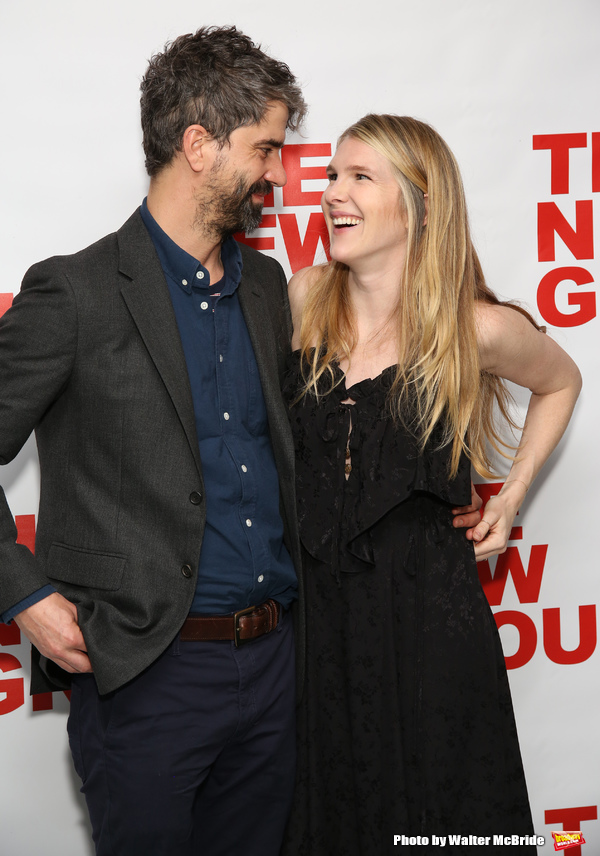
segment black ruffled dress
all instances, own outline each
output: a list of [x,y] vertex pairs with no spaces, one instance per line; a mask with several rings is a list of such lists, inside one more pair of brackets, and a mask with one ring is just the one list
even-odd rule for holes
[[[396,853],[495,853],[503,848],[471,846],[394,846],[394,836],[532,835],[532,823],[503,655],[495,622],[479,581],[472,545],[461,530],[453,529],[451,508],[470,503],[470,465],[465,457],[453,482],[448,479],[448,449],[419,454],[413,436],[387,414],[386,397],[395,372],[392,368],[347,390],[339,368],[340,385],[317,402],[312,395],[296,402],[300,381],[298,352],[292,355],[284,391],[289,405],[296,452],[298,511],[305,569],[307,616],[307,678],[299,713],[299,751],[296,795],[283,853],[287,856],[377,856]],[[512,845],[510,853],[535,854],[535,847]],[[345,465],[348,441],[352,469],[346,480]]]

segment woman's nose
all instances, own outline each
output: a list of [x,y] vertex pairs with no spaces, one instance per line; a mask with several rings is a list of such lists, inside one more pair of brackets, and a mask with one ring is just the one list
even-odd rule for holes
[[323,199],[328,204],[332,204],[343,200],[347,198],[347,194],[344,187],[343,182],[338,179],[334,180],[331,180],[324,192]]

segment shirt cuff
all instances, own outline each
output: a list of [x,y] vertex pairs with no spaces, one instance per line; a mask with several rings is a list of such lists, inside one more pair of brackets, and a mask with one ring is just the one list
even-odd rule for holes
[[15,616],[28,607],[33,605],[51,594],[56,592],[56,590],[51,584],[47,584],[30,595],[0,615],[0,620],[7,625]]

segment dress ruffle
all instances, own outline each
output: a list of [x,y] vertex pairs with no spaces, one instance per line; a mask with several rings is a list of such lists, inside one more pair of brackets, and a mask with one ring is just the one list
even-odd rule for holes
[[[395,376],[396,366],[387,367],[377,378],[364,380],[347,389],[341,368],[334,364],[336,386],[332,392],[318,399],[310,393],[297,402],[300,369],[300,351],[295,351],[289,358],[283,393],[290,404],[294,403],[292,418],[296,449],[296,465],[300,535],[304,547],[314,558],[337,567],[337,553],[344,548],[356,561],[342,569],[346,573],[364,570],[364,564],[375,564],[369,531],[397,506],[418,493],[432,494],[452,508],[470,503],[470,465],[465,455],[461,459],[457,476],[449,481],[450,447],[436,448],[435,440],[423,453],[419,453],[416,439],[405,426],[393,417],[387,405],[387,397]],[[348,440],[353,469],[345,484],[344,463]],[[324,506],[320,499],[323,494],[330,498],[333,492],[335,498]],[[314,514],[315,505],[322,511],[318,518]],[[354,404],[344,404],[350,398]]]

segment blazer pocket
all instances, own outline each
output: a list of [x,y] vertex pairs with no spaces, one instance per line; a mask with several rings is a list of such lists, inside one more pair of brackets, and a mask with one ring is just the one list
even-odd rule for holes
[[115,590],[120,588],[127,557],[119,554],[108,554],[83,549],[63,544],[53,543],[49,551],[46,573],[49,578],[74,585],[89,587],[104,590]]

